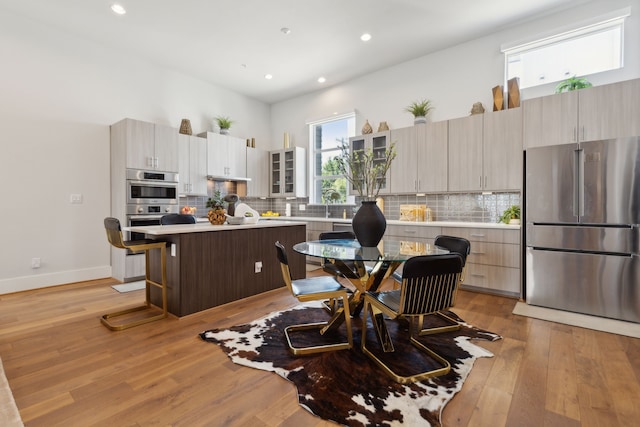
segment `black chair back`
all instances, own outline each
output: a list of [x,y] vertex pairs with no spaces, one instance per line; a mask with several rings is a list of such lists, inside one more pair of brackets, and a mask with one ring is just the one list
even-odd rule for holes
[[324,232],[320,233],[319,238],[321,240],[354,240],[356,237],[354,233],[350,231],[332,231],[330,232]]
[[451,253],[442,255],[418,256],[411,258],[405,263],[402,276],[402,286],[400,294],[399,314],[414,315],[433,313],[451,307],[454,301],[458,283],[463,269],[463,257],[457,253]]
[[108,217],[104,219],[104,224],[109,243],[117,248],[126,249],[121,230],[121,226],[118,218]]
[[466,259],[470,252],[470,242],[466,239],[459,237],[450,236],[444,235],[438,235],[435,239],[435,245],[447,249],[451,252],[457,253],[461,255],[463,262],[463,267],[466,263]]
[[193,215],[189,215],[177,214],[173,213],[171,214],[167,214],[162,216],[160,220],[160,224],[163,225],[190,224],[195,224],[196,220]]

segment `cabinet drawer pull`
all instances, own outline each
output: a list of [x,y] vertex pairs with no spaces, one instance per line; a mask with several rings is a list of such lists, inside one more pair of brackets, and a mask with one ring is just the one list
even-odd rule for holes
[[471,276],[476,277],[484,277],[486,276],[482,274],[472,273]]
[[414,230],[406,230],[405,228],[404,233],[407,234],[414,234],[417,232]]
[[485,235],[483,234],[476,234],[472,233],[471,236],[472,237],[485,237]]
[[486,253],[484,252],[471,252],[472,255],[483,255]]

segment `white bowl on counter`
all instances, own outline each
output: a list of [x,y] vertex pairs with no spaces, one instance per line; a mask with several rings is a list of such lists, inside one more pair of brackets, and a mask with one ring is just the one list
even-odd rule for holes
[[231,216],[227,216],[227,223],[231,225],[241,225],[246,223],[246,219],[245,217]]

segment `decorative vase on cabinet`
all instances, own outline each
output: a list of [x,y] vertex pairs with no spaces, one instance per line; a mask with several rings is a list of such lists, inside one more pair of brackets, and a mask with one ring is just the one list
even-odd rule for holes
[[384,215],[377,205],[375,201],[362,201],[362,205],[355,215],[352,220],[352,226],[357,239],[362,247],[373,247],[378,245],[384,234],[386,229],[386,219]]

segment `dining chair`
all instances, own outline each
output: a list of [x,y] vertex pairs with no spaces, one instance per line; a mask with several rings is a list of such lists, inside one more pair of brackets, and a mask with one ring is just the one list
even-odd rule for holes
[[[332,316],[329,321],[323,322],[300,324],[287,326],[284,330],[289,349],[294,355],[303,355],[322,352],[346,349],[351,349],[353,345],[352,331],[347,288],[343,287],[333,276],[323,276],[293,280],[291,274],[285,248],[278,240],[275,244],[278,259],[280,263],[283,278],[287,287],[294,297],[301,302],[327,300],[338,300],[342,304],[332,312]],[[319,330],[319,334],[323,335],[329,331],[335,330],[344,319],[348,341],[344,342],[314,345],[305,347],[296,347],[292,344],[291,333],[306,330]]]
[[[404,267],[400,289],[383,292],[367,292],[364,297],[364,308],[361,347],[362,351],[378,365],[398,383],[406,384],[436,376],[443,375],[450,371],[450,363],[417,339],[423,326],[421,322],[424,315],[440,312],[450,307],[453,302],[463,268],[463,261],[461,255],[454,253],[438,255],[417,256],[407,260]],[[392,320],[401,317],[409,321],[409,340],[411,344],[437,361],[440,367],[406,376],[400,375],[396,372],[370,349],[366,345],[368,312],[382,349],[386,353],[395,352],[392,340],[387,330],[385,316]]]
[[[463,260],[463,266],[466,266],[466,260],[470,252],[470,242],[466,239],[459,237],[444,235],[437,235],[434,240],[434,244],[453,252],[460,254]],[[402,267],[393,273],[392,277],[396,283],[400,283],[402,279]],[[464,282],[464,268],[460,282]]]
[[[349,280],[359,279],[362,275],[358,273],[358,269],[353,261],[341,261],[341,265],[337,265],[330,261],[326,258],[322,258],[321,261],[322,270],[337,277],[343,277]],[[357,238],[354,233],[350,231],[332,231],[330,232],[323,232],[319,234],[319,240],[353,240]]]
[[[144,305],[102,315],[100,320],[105,326],[111,330],[121,330],[147,323],[167,317],[167,285],[166,262],[166,242],[147,239],[131,241],[124,241],[120,223],[117,218],[109,217],[104,219],[104,224],[109,243],[115,247],[122,249],[129,249],[134,253],[145,252],[145,303]],[[151,279],[150,274],[149,252],[155,249],[160,250],[161,260],[161,283]],[[150,301],[150,286],[154,286],[161,289],[162,299],[162,312],[158,314],[156,309],[152,305]],[[115,323],[111,319],[137,312],[144,312],[145,310],[153,315],[140,318],[136,317],[132,320]]]
[[[460,276],[458,286],[462,284],[464,280],[466,268],[466,262],[467,258],[470,253],[470,243],[467,239],[459,237],[444,235],[437,235],[434,241],[434,244],[449,250],[450,252],[459,254],[462,258],[463,266],[463,270]],[[457,330],[461,327],[458,322],[452,318],[441,312],[433,313],[446,321],[449,325],[432,328],[420,329],[419,335],[425,335],[436,333]],[[398,285],[402,280],[402,270],[394,272],[393,278]],[[424,325],[424,315],[419,317],[419,324]],[[457,295],[457,287],[453,297],[452,307],[455,304],[455,299]]]
[[195,224],[196,220],[194,216],[187,214],[182,214],[173,213],[169,214],[166,214],[161,217],[160,222],[161,225],[166,225],[187,224]]

